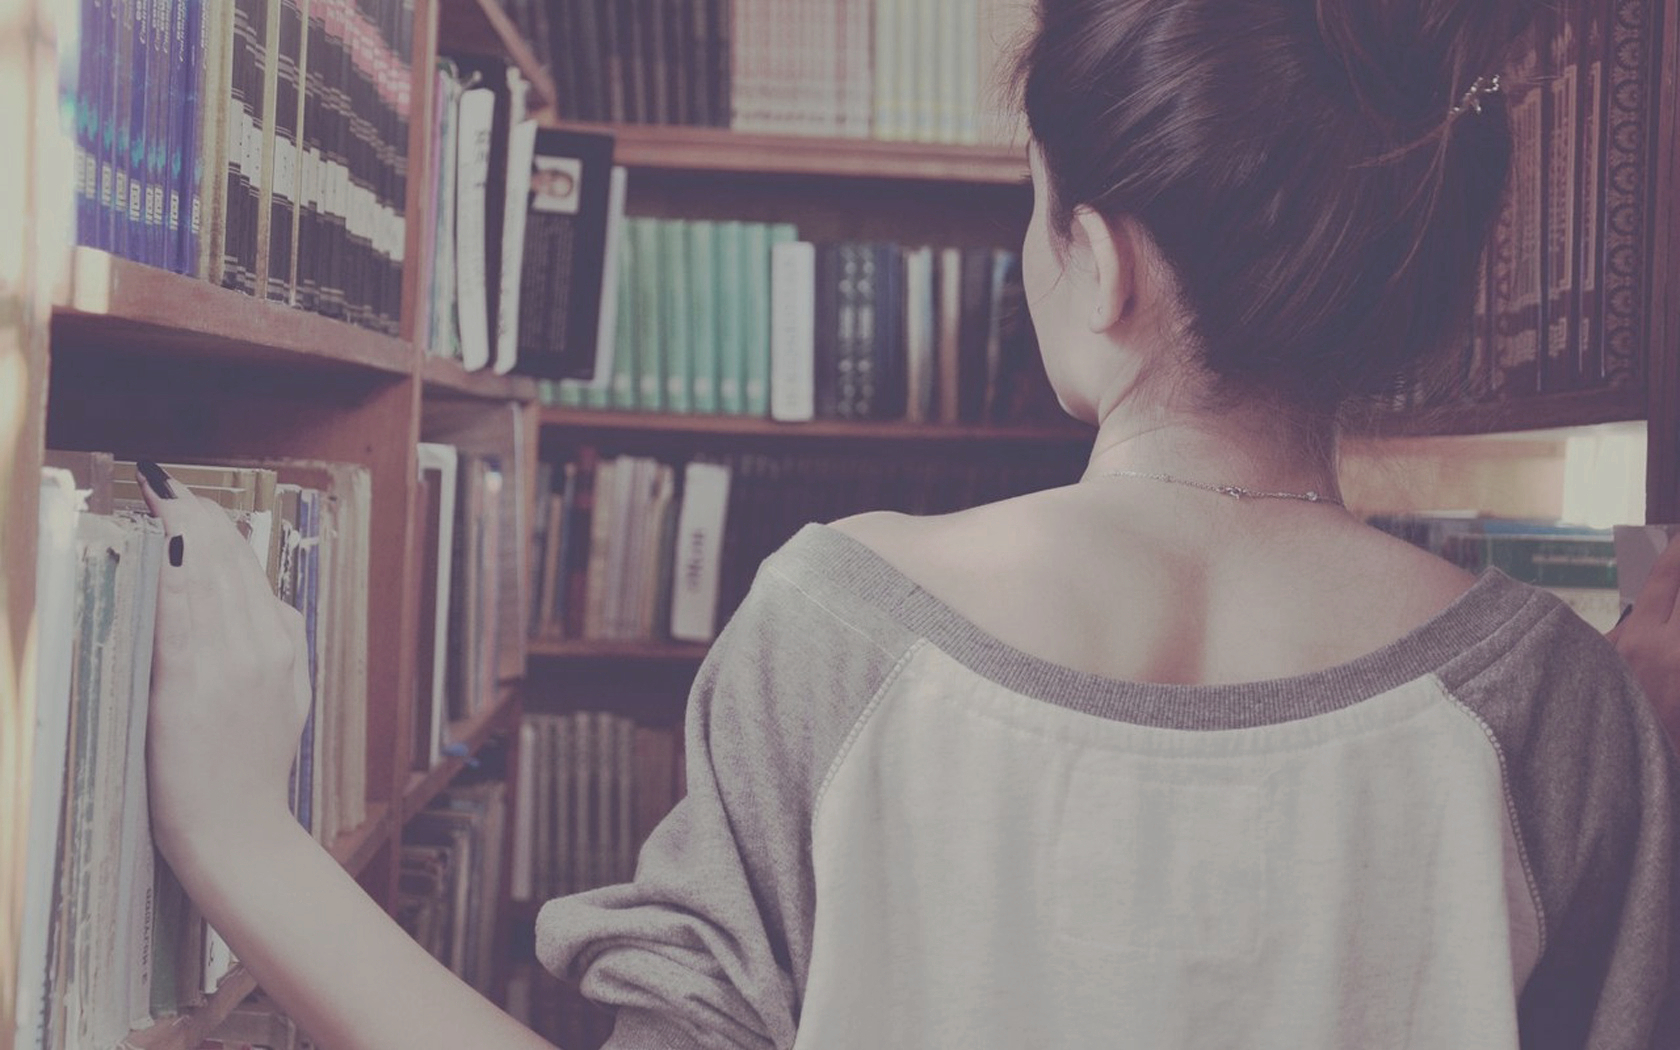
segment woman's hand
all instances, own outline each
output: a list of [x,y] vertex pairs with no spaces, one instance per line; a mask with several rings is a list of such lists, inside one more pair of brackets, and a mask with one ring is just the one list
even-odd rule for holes
[[312,695],[302,615],[276,598],[252,549],[219,506],[192,495],[147,464],[140,482],[148,505],[165,527],[169,557],[162,571],[157,612],[147,746],[153,833],[166,855],[192,835],[224,842],[286,815],[288,775]]
[[1631,668],[1676,748],[1680,750],[1680,610],[1675,609],[1680,592],[1680,541],[1671,541],[1660,554],[1630,612],[1607,636]]

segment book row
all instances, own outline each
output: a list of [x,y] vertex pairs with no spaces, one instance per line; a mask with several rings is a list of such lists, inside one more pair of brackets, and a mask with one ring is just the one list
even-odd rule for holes
[[495,948],[508,820],[506,783],[498,779],[471,783],[458,782],[440,793],[427,808],[414,816],[404,827],[400,852],[396,917],[402,927],[435,957],[477,990],[489,994],[496,968]]
[[[146,785],[145,741],[158,584],[167,546],[160,525],[144,511],[132,466],[102,454],[49,452],[42,483],[38,586],[40,655],[23,918],[20,1045],[44,1050],[117,1045],[129,1032],[201,1004],[233,966],[228,949],[196,912],[151,843]],[[312,702],[293,766],[289,803],[299,821],[324,843],[366,819],[366,605],[369,487],[363,468],[298,461],[255,467],[167,466],[176,484],[221,505],[249,542],[277,596],[304,614]]]
[[1653,51],[1625,28],[1651,16],[1644,0],[1564,0],[1539,12],[1533,43],[1501,78],[1513,134],[1512,178],[1479,273],[1479,285],[1471,332],[1450,374],[1430,378],[1409,394],[1412,406],[1503,400],[1528,395],[1644,382],[1640,358],[1645,297],[1641,267],[1649,220],[1645,215],[1649,97],[1644,82]]
[[590,382],[544,383],[543,400],[567,407],[757,416],[792,422],[816,419],[900,420],[928,423],[1002,423],[1061,419],[1044,373],[1022,293],[1018,255],[1001,249],[804,242],[790,225],[628,218],[615,251],[617,304],[601,327],[613,337],[609,368]]
[[64,109],[73,140],[77,243],[393,334],[398,330],[404,250],[413,0],[82,0],[74,68],[64,76],[71,94]]
[[425,442],[418,449],[417,547],[414,571],[420,583],[420,626],[412,768],[429,769],[453,752],[449,726],[484,712],[498,700],[500,680],[522,671],[524,624],[522,579],[525,570],[525,498],[518,483],[522,468],[518,452],[479,451],[442,442]]
[[625,716],[602,711],[582,711],[563,714],[527,714],[520,726],[510,897],[516,901],[537,901],[631,880],[642,843],[683,794],[684,774],[680,728],[642,725]]
[[419,333],[430,354],[458,360],[467,371],[489,368],[500,375],[515,372],[552,378],[591,377],[596,367],[603,286],[609,271],[609,227],[623,211],[624,173],[613,168],[611,137],[539,127],[526,111],[530,87],[516,68],[491,60],[464,56],[441,59],[434,76],[432,150],[422,190],[429,209],[419,248],[420,285],[426,292]]
[[551,639],[709,641],[742,599],[760,562],[804,525],[879,508],[921,514],[948,512],[1074,481],[1079,473],[1068,457],[1042,453],[999,453],[982,463],[955,457],[901,457],[890,461],[854,454],[785,455],[737,453],[673,464],[642,456],[610,455],[586,446],[570,461],[542,466],[532,544],[534,634]]
[[198,1046],[198,1050],[318,1050],[318,1045],[270,1000],[259,992],[234,1009]]
[[1617,547],[1614,532],[1551,522],[1495,518],[1469,515],[1377,515],[1368,519],[1370,524],[1445,559],[1472,574],[1493,568],[1516,580],[1549,590],[1600,631],[1611,629],[1621,616],[1618,576]]
[[680,0],[564,0],[553,4],[516,0],[509,7],[525,35],[537,43],[540,60],[553,71],[561,116],[569,120],[730,127],[743,132],[912,140],[950,143],[1011,142],[1016,128],[1007,103],[1011,61],[1034,17],[1028,0],[988,0],[964,5],[952,0]]

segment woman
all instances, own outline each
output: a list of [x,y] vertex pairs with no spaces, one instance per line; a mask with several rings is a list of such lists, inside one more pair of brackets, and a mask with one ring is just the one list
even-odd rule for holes
[[[539,955],[619,1012],[613,1047],[1611,1047],[1680,1046],[1675,759],[1616,651],[1549,596],[1491,572],[1477,579],[1365,526],[1341,507],[1334,467],[1335,421],[1348,404],[1383,395],[1461,332],[1510,158],[1509,130],[1496,76],[1527,17],[1522,3],[1412,0],[1043,0],[1040,29],[1022,64],[1036,202],[1023,256],[1030,308],[1061,403],[1098,432],[1079,484],[936,519],[874,514],[804,530],[770,559],[702,669],[688,708],[689,793],[644,849],[635,882],[550,903],[539,920]],[[286,815],[282,790],[301,710],[275,689],[276,667],[299,668],[297,628],[213,508],[151,498],[187,556],[164,574],[150,754],[156,836],[188,890],[269,992],[331,1047],[538,1045],[408,942]],[[1638,653],[1662,652],[1677,585],[1670,557],[1625,634]]]

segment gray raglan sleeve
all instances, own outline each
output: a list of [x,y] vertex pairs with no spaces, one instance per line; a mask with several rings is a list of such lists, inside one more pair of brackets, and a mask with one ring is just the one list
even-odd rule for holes
[[1501,746],[1511,798],[1546,932],[1543,953],[1519,1000],[1519,1022],[1524,1050],[1676,1050],[1680,1045],[1680,773],[1671,747],[1628,670],[1605,640],[1548,596],[1540,596],[1508,629],[1525,633],[1500,659],[1454,690],[1489,724]]
[[850,728],[896,662],[885,638],[842,617],[774,567],[775,557],[762,568],[746,601],[718,637],[693,686],[685,719],[687,794],[652,834],[640,854],[634,882],[550,901],[537,919],[537,956],[551,972],[579,983],[583,995],[618,1012],[611,1050],[663,1050],[667,1048],[789,1048],[794,1041],[810,956],[815,894],[810,848],[813,805],[820,781]]

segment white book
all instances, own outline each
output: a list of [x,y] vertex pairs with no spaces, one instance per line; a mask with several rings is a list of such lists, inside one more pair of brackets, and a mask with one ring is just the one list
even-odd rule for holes
[[459,359],[460,354],[458,315],[456,249],[456,212],[458,161],[459,104],[462,88],[455,76],[446,70],[440,70],[437,96],[441,111],[438,122],[439,150],[437,225],[434,247],[429,330],[427,349],[433,355]]
[[36,684],[33,715],[31,781],[24,853],[24,877],[17,960],[19,965],[13,1042],[19,1048],[40,1046],[45,1034],[48,954],[52,927],[70,713],[70,688],[75,637],[74,613],[78,594],[76,533],[78,515],[86,503],[67,470],[44,469],[41,476],[36,573]]
[[615,361],[619,301],[620,265],[619,260],[625,236],[624,222],[627,187],[627,168],[614,165],[610,176],[605,250],[603,260],[603,277],[594,374],[589,386],[603,391],[610,385]]
[[[119,960],[128,970],[128,1028],[149,1027],[151,1020],[152,943],[154,891],[154,861],[149,819],[145,743],[149,710],[155,614],[166,540],[161,524],[154,518],[136,516],[139,562],[135,601],[136,619],[131,662],[131,694],[121,820],[120,889],[127,897],[123,910],[128,929],[119,936]],[[261,539],[263,555],[269,553],[268,529],[264,529]],[[270,518],[267,512],[250,516]],[[252,545],[259,541],[253,529]]]
[[487,189],[495,99],[493,90],[477,87],[464,90],[459,101],[457,122],[456,245],[455,261],[462,364],[468,370],[480,370],[490,364],[488,296],[486,264]]
[[794,241],[775,244],[772,248],[771,279],[771,417],[779,422],[802,422],[814,419],[814,322],[815,247],[811,242]]
[[720,565],[731,476],[727,465],[695,461],[687,463],[674,554],[670,632],[674,639],[707,643],[715,637]]
[[527,209],[538,124],[534,119],[525,119],[513,124],[509,133],[506,190],[504,204],[500,288],[497,311],[497,337],[493,370],[498,375],[510,374],[517,361],[518,327],[523,269]]
[[932,249],[924,246],[907,252],[905,258],[905,326],[907,377],[907,422],[927,423],[932,417],[932,399],[935,370],[935,322],[933,281],[934,273]]
[[431,628],[434,632],[429,764],[436,765],[442,758],[448,698],[449,615],[451,604],[451,570],[460,454],[454,446],[423,442],[418,444],[418,463],[421,472],[434,471],[439,484],[438,545],[435,614]]

